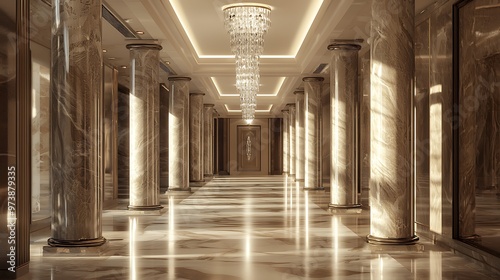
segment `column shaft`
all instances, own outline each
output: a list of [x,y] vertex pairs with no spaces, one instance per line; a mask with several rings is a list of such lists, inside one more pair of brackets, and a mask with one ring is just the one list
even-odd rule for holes
[[358,164],[357,160],[359,151],[357,140],[357,130],[359,117],[358,110],[358,55],[359,45],[347,44],[332,44],[327,48],[333,52],[330,68],[330,97],[331,101],[330,114],[330,146],[331,153],[330,162],[330,176],[331,198],[330,209],[341,208],[350,208],[361,207],[358,203]]
[[303,79],[304,83],[304,90],[305,94],[304,99],[304,104],[305,120],[304,124],[305,142],[304,146],[305,148],[305,155],[304,159],[305,163],[304,170],[304,189],[321,189],[322,184],[319,176],[320,160],[319,156],[320,154],[320,126],[321,104],[320,99],[321,89],[321,85],[324,78],[318,77],[307,77]]
[[204,94],[200,93],[190,93],[190,116],[189,139],[190,143],[189,148],[190,154],[189,159],[189,163],[190,181],[197,182],[203,181],[204,169],[203,152],[204,154],[203,145],[204,121],[203,98]]
[[288,125],[289,119],[289,111],[287,110],[282,110],[283,116],[283,173],[288,175],[289,171],[290,158],[289,153],[290,148],[289,141],[289,123]]
[[204,146],[204,176],[208,177],[213,176],[213,143],[214,139],[213,135],[214,131],[213,127],[214,123],[214,104],[204,104],[204,132],[203,134],[205,137],[203,144]]
[[169,115],[169,126],[170,130],[169,141],[169,192],[176,191],[190,191],[189,182],[189,96],[189,77],[169,77],[170,84]]
[[372,1],[371,58],[371,94],[370,98],[371,116],[371,142],[370,207],[370,234],[367,241],[377,244],[411,244],[418,240],[414,233],[412,198],[412,108],[414,65],[413,35],[414,31],[414,1],[396,1],[396,7],[392,0]]
[[295,177],[297,182],[304,182],[304,172],[305,168],[304,164],[305,150],[305,135],[304,124],[305,120],[304,99],[304,91],[298,91],[294,92],[296,99],[296,111],[295,134],[295,138],[296,154],[295,163],[296,173]]
[[288,122],[289,130],[288,129],[289,135],[289,175],[294,176],[295,176],[296,172],[296,117],[296,113],[295,104],[288,104],[289,112],[289,118]]
[[159,52],[162,46],[155,44],[131,44],[126,46],[130,51],[130,66],[131,70],[130,77],[130,131],[130,186],[129,191],[130,195],[128,208],[131,210],[157,210],[162,208],[159,202],[159,108]]
[[159,133],[160,157],[159,163],[160,163],[159,171],[160,175],[160,191],[168,189],[168,148],[169,128],[168,121],[169,109],[168,105],[170,94],[167,86],[162,83],[160,87],[160,108],[159,112],[160,116],[160,129]]
[[51,63],[51,128],[50,171],[52,199],[52,237],[47,241],[50,246],[98,246],[104,244],[105,240],[102,236],[102,171],[100,157],[102,145],[102,127],[100,117],[102,89],[101,5],[101,1],[82,2],[78,1],[55,0],[53,4],[52,50]]

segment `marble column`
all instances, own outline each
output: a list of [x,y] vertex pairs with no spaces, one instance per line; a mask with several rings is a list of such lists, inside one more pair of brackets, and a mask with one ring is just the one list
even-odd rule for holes
[[[160,109],[159,113],[160,117],[159,143],[160,147],[159,155],[160,155],[159,163],[160,165],[159,169],[160,177],[160,192],[164,191],[168,189],[168,140],[169,136],[168,115],[169,115],[168,108],[168,100],[170,95],[168,87],[165,83],[161,83],[160,90]],[[160,80],[168,81],[168,77],[161,79],[160,75]]]
[[162,208],[159,202],[159,106],[159,51],[163,48],[157,44],[130,44],[126,46],[130,51],[130,111],[129,115],[130,121],[130,162],[129,209],[142,211],[147,210],[158,210]]
[[304,125],[305,141],[304,145],[305,149],[304,166],[304,189],[309,190],[315,190],[322,189],[322,184],[320,174],[320,126],[321,104],[320,100],[321,92],[321,86],[324,78],[320,77],[303,77],[304,85],[304,108],[305,118]]
[[204,173],[204,177],[209,177],[213,176],[213,143],[214,139],[213,135],[214,131],[213,129],[214,123],[214,104],[204,104],[204,129],[203,136],[204,134],[203,149]]
[[412,188],[412,108],[414,65],[414,46],[413,42],[414,26],[414,1],[397,1],[396,7],[391,0],[372,1],[371,58],[371,93],[370,97],[371,117],[371,140],[370,207],[370,233],[367,238],[369,243],[378,244],[414,244],[418,239],[414,232]]
[[289,119],[289,109],[285,109],[281,111],[283,115],[283,144],[283,173],[285,174],[289,174],[289,167],[290,159],[289,152],[290,148],[289,137],[289,123],[288,125]]
[[186,191],[190,193],[189,180],[189,81],[192,79],[188,77],[169,77],[170,85],[169,114],[169,126],[170,130],[169,141],[169,187],[168,192]]
[[305,168],[304,164],[305,154],[305,135],[304,124],[305,120],[304,99],[304,91],[294,91],[295,97],[296,118],[295,127],[295,163],[295,182],[304,182],[304,172]]
[[359,150],[357,138],[357,132],[359,116],[358,71],[358,53],[361,45],[345,43],[336,43],[328,46],[328,50],[332,50],[332,57],[330,65],[330,121],[330,149],[331,153],[330,162],[330,191],[331,201],[329,205],[330,211],[335,212],[345,210],[352,208],[360,208],[358,201],[358,159]]
[[52,50],[51,59],[51,109],[50,113],[51,123],[50,170],[52,200],[52,209],[51,236],[48,241],[49,245],[55,247],[75,247],[73,251],[80,247],[96,247],[104,244],[106,240],[102,235],[102,165],[100,157],[102,146],[102,126],[100,116],[103,80],[102,71],[101,22],[101,1],[83,1],[55,0],[53,4]]
[[289,147],[289,175],[293,177],[295,177],[296,171],[296,136],[295,129],[296,131],[296,115],[295,104],[287,104],[287,105],[289,112],[288,117]]
[[190,109],[189,146],[189,175],[190,181],[195,182],[200,182],[204,181],[203,143],[204,141],[203,137],[204,127],[203,93],[190,93]]

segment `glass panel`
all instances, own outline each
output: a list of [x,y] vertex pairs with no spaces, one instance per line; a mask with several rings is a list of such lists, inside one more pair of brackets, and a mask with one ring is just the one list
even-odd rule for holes
[[50,142],[50,59],[51,17],[52,13],[49,5],[41,0],[32,0],[30,3],[31,16],[30,21],[30,36],[31,40],[30,45],[32,60],[32,79],[31,92],[32,108],[31,112],[32,122],[31,135],[32,133],[31,154],[32,190],[31,200],[32,212],[32,222],[44,222],[42,223],[33,223],[31,227],[32,231],[48,225],[51,214],[51,202],[49,170],[50,166],[49,154]]
[[461,206],[459,210],[460,224],[460,236],[462,240],[468,240],[473,244],[493,252],[500,253],[500,17],[500,6],[496,0],[477,0],[469,3],[461,8],[459,14],[460,23],[459,52],[460,65],[459,70],[459,108],[460,112],[459,121],[459,188]]

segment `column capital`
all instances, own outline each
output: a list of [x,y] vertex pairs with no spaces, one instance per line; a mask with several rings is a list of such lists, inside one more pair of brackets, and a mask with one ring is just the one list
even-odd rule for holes
[[128,49],[153,49],[162,50],[162,46],[158,44],[127,44],[126,47]]
[[329,45],[328,45],[327,49],[332,51],[337,50],[358,51],[361,49],[361,46],[357,44],[347,43],[334,43]]
[[203,96],[206,94],[204,93],[190,93],[190,96],[194,96],[199,95]]
[[289,110],[286,108],[280,111],[285,114],[289,113]]
[[287,106],[285,107],[292,108],[296,106],[295,103],[289,103],[285,105]]
[[178,76],[174,77],[169,77],[168,80],[171,81],[191,81],[191,78],[189,77],[185,77]]
[[324,81],[324,78],[322,77],[304,77],[302,80],[305,82],[319,82]]
[[304,90],[297,90],[292,93],[296,95],[299,94],[304,94]]
[[204,104],[204,107],[213,107],[216,105],[214,104]]

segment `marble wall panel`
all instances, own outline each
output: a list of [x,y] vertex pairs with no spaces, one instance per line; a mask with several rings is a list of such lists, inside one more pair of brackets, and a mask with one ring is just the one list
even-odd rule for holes
[[[415,128],[415,183],[416,222],[422,224],[429,225],[429,92],[430,58],[430,46],[429,37],[430,19],[427,19],[415,27],[415,83],[414,102],[415,118],[414,122]],[[437,105],[433,107],[438,109]]]

